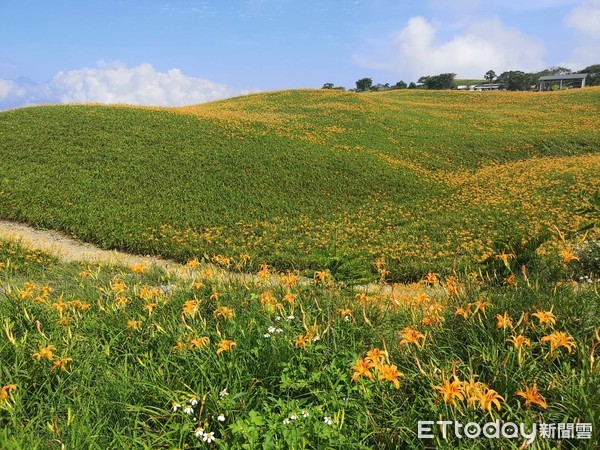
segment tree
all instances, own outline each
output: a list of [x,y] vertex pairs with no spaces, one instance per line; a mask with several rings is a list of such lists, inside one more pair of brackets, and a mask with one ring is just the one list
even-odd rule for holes
[[363,78],[356,81],[356,90],[359,91],[366,91],[371,89],[373,82],[371,78]]
[[431,77],[429,76],[421,76],[417,81],[418,84],[424,84],[426,85],[428,81]]
[[414,89],[418,86],[413,82],[411,81],[408,86],[408,89]]
[[394,87],[397,89],[406,89],[407,87],[407,83],[402,80],[398,82],[397,82]]
[[572,70],[571,69],[559,66],[552,66],[539,73],[540,76],[549,75],[560,75],[571,74]]
[[454,79],[457,74],[451,73],[446,73],[433,76],[424,76],[419,78],[418,82],[424,84],[428,89],[437,90],[448,89],[452,89]]
[[323,89],[334,89],[334,84],[332,83],[325,83],[322,88]]
[[492,83],[496,77],[496,73],[492,70],[488,70],[490,71],[487,71],[484,77],[487,82],[488,80],[488,84],[492,84]]
[[527,73],[520,71],[509,71],[503,73],[497,77],[496,82],[504,86],[507,90],[516,91],[523,91],[530,90],[532,85],[536,83],[537,79],[536,74],[531,73]]
[[577,73],[587,73],[588,75],[586,78],[586,86],[595,86],[600,85],[600,64],[596,64],[587,67]]

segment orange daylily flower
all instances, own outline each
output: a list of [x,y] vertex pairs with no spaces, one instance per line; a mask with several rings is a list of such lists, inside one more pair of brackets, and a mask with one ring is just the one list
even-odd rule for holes
[[150,303],[146,303],[146,304],[143,308],[143,310],[147,311],[149,315],[153,315],[152,314],[154,310],[158,305],[157,303],[153,303],[149,302]]
[[539,311],[531,315],[539,319],[539,325],[544,326],[551,326],[555,325],[556,321],[556,316],[552,313],[552,309],[549,311]]
[[471,312],[471,308],[469,304],[467,307],[456,307],[455,315],[459,315],[466,319],[468,318]]
[[341,317],[345,320],[350,320],[353,316],[353,312],[349,309],[339,309],[338,311]]
[[510,286],[515,287],[517,286],[517,282],[515,274],[510,274],[505,281],[505,284]]
[[465,400],[463,386],[461,382],[455,377],[454,381],[451,382],[442,375],[443,384],[439,386],[433,386],[433,390],[434,389],[439,391],[443,397],[445,403],[451,405],[455,407],[457,399],[463,401]]
[[12,393],[16,391],[17,389],[16,385],[12,384],[11,384],[3,386],[0,390],[0,401],[5,402],[7,402]]
[[536,404],[545,409],[547,408],[547,403],[544,397],[538,392],[537,387],[537,382],[534,382],[534,386],[530,388],[525,385],[525,391],[517,391],[515,394],[525,398],[525,406],[529,408],[532,404]]
[[51,369],[51,373],[58,369],[65,371],[67,370],[66,367],[67,364],[73,361],[73,360],[74,359],[66,357],[68,358],[60,358],[55,361]]
[[549,357],[553,354],[554,350],[561,347],[565,347],[569,353],[572,353],[572,349],[577,346],[576,345],[572,337],[565,332],[555,332],[541,338],[541,343],[549,342],[550,346]]
[[196,258],[195,258],[187,261],[186,266],[191,269],[195,269],[200,266],[200,263],[198,259]]
[[221,340],[218,344],[217,355],[227,351],[229,352],[233,352],[233,347],[237,345],[234,341],[230,340]]
[[507,312],[506,312],[502,315],[498,314],[496,315],[497,323],[496,328],[513,328],[513,323],[511,318],[509,317]]
[[502,260],[503,264],[508,268],[509,268],[509,260],[517,258],[516,257],[516,255],[512,253],[506,253],[503,249],[502,253],[495,255],[495,258],[498,259]]
[[560,251],[560,255],[562,256],[563,260],[564,263],[567,264],[573,261],[578,261],[580,260],[574,253],[571,249],[564,249]]
[[262,264],[261,263],[259,273],[258,271],[257,276],[263,280],[265,280],[270,277],[271,273],[270,270],[269,265],[265,264]]
[[403,339],[399,343],[399,347],[407,344],[412,344],[417,346],[421,348],[425,340],[425,335],[411,327],[407,327],[402,330],[401,334]]
[[148,267],[147,265],[143,264],[136,264],[132,266],[132,271],[137,274],[141,274],[147,271]]
[[198,309],[198,301],[192,300],[190,300],[185,302],[183,306],[183,310],[182,314],[185,315],[192,317],[195,315]]
[[223,306],[219,307],[213,311],[213,316],[216,318],[222,318],[225,320],[232,319],[234,316],[234,312],[231,308]]
[[475,376],[470,376],[468,381],[463,381],[462,386],[465,396],[470,397],[474,396],[478,392],[480,392],[486,388],[485,384],[481,382],[475,381],[476,374]]
[[437,273],[429,272],[425,278],[421,281],[425,284],[432,285],[432,286],[439,282],[439,276]]
[[517,360],[519,365],[523,364],[522,363],[522,348],[525,346],[531,346],[531,340],[522,335],[511,336],[511,337],[507,339],[507,343],[508,342],[512,343],[517,350]]
[[299,348],[300,347],[305,348],[308,343],[309,345],[310,341],[310,336],[306,335],[301,335],[301,336],[294,340],[295,348]]
[[468,404],[469,406],[475,402],[479,402],[481,409],[485,411],[491,412],[494,406],[495,406],[499,412],[501,409],[501,405],[500,401],[505,401],[505,399],[496,391],[492,389],[486,388],[474,392],[473,396],[469,397]]
[[483,298],[479,298],[476,302],[469,304],[469,305],[474,307],[473,314],[474,314],[480,311],[484,313],[485,315],[485,311],[486,307],[492,306],[490,302],[486,302]]
[[143,322],[140,320],[128,320],[127,323],[127,329],[130,330],[140,331],[139,328],[140,326]]
[[285,288],[286,287],[291,287],[296,285],[299,281],[299,277],[297,275],[290,273],[286,273],[288,274],[281,274],[280,277]]
[[530,339],[522,335],[515,335],[517,336],[512,336],[506,340],[508,341],[506,342],[511,342],[515,347],[518,351],[519,350],[526,345],[530,347],[531,343]]
[[358,358],[355,365],[350,368],[354,370],[353,379],[355,383],[357,382],[359,377],[363,376],[373,381],[373,374],[370,369],[374,367],[372,361],[368,360],[369,359]]
[[381,365],[378,370],[380,371],[378,379],[392,382],[397,390],[400,386],[398,378],[404,376],[404,374],[398,371],[396,365]]
[[383,351],[378,348],[373,348],[367,352],[366,357],[364,360],[371,363],[371,366],[378,368],[382,366],[384,360],[387,356],[386,352]]
[[189,347],[192,351],[194,348],[201,349],[209,345],[210,341],[209,337],[205,336],[201,337],[198,337],[190,340],[189,345]]
[[53,358],[53,353],[56,349],[55,345],[50,345],[46,347],[40,347],[39,352],[36,352],[31,355],[39,361],[43,358],[50,360]]

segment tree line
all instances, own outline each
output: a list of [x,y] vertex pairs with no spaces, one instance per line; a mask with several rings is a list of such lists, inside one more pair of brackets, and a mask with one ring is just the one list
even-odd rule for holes
[[[576,72],[564,67],[551,67],[538,72],[506,71],[497,76],[494,70],[490,70],[484,74],[483,78],[489,84],[493,83],[499,85],[503,89],[515,91],[524,91],[535,89],[537,81],[541,76],[545,76],[587,73],[586,86],[595,86],[600,85],[600,64],[595,64]],[[456,74],[452,73],[444,73],[436,75],[428,75],[420,77],[417,82],[411,82],[408,84],[402,80],[394,84],[387,83],[383,84],[380,83],[374,84],[372,78],[362,78],[356,81],[356,88],[350,90],[358,92],[377,91],[400,89],[420,89],[443,90],[456,88],[455,83]],[[347,90],[342,86],[336,86],[332,83],[325,83],[322,88],[325,89],[330,89]]]

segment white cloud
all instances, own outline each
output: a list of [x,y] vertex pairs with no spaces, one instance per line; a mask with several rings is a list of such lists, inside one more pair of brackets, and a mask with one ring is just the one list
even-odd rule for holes
[[600,39],[600,0],[588,0],[583,2],[583,4],[575,8],[565,19],[565,24],[579,32],[593,38]]
[[569,67],[583,68],[592,64],[597,64],[600,60],[600,0],[584,0],[581,5],[575,8],[565,17],[564,24],[577,32],[575,38],[575,44],[570,56],[571,60],[565,64]]
[[27,101],[28,94],[28,90],[26,86],[19,82],[14,80],[8,80],[0,79],[0,110],[6,109],[2,107],[7,104],[7,108],[16,105],[21,104]]
[[178,106],[201,103],[241,94],[224,85],[205,79],[185,76],[179,69],[172,69],[166,72],[157,72],[151,65],[146,63],[130,68],[120,63],[108,63],[100,62],[96,68],[84,68],[56,74],[51,81],[37,85],[22,85],[9,80],[0,80],[0,109],[31,104],[48,103],[122,103],[139,105]]
[[13,82],[9,80],[4,80],[0,79],[0,101],[5,99],[10,93],[14,88],[14,82]]
[[408,73],[415,78],[424,75],[452,72],[463,78],[481,78],[485,72],[492,69],[499,73],[508,70],[538,70],[546,66],[543,58],[544,47],[538,40],[506,26],[497,19],[480,20],[468,26],[449,40],[441,42],[437,39],[438,27],[421,16],[410,18],[406,27],[391,42],[392,54],[384,60],[374,61],[368,57],[356,56],[355,61],[360,65],[373,68],[384,69],[399,73]]

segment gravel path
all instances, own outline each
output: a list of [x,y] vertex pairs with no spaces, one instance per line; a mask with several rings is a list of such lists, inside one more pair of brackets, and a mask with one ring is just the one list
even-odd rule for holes
[[47,252],[66,262],[85,262],[103,264],[112,264],[131,267],[138,265],[157,266],[172,274],[185,279],[195,278],[208,269],[212,270],[218,278],[224,281],[233,280],[251,281],[256,276],[229,272],[210,264],[202,264],[197,268],[193,270],[175,261],[151,256],[140,256],[114,250],[103,250],[92,244],[82,242],[67,236],[63,233],[51,230],[39,230],[25,224],[0,219],[0,238],[18,242],[26,247]]
[[[85,262],[103,264],[112,264],[131,267],[142,264],[149,266],[155,265],[180,278],[187,279],[193,279],[202,278],[208,269],[212,272],[215,278],[222,282],[265,283],[276,285],[282,282],[276,274],[266,281],[253,274],[243,274],[235,272],[230,272],[208,263],[202,263],[199,267],[192,269],[174,261],[151,256],[140,256],[114,250],[103,250],[91,244],[82,242],[67,236],[63,233],[51,230],[39,230],[25,224],[0,219],[0,238],[18,242],[29,248],[44,251],[66,262]],[[416,292],[416,286],[370,284],[368,285],[353,286],[353,290],[371,293],[380,293],[396,295],[409,294]],[[312,280],[301,276],[300,284],[312,284]]]

